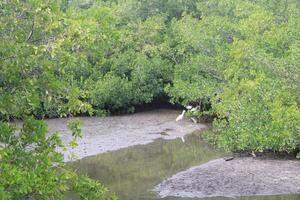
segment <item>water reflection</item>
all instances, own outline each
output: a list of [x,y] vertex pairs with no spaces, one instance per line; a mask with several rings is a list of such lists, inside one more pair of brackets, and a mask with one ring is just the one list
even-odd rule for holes
[[[167,141],[160,139],[152,143],[145,145],[139,145],[116,151],[106,153],[95,156],[85,158],[69,164],[80,172],[100,181],[119,196],[120,200],[151,200],[158,199],[154,193],[150,191],[155,185],[161,182],[165,179],[178,172],[193,166],[201,164],[213,159],[219,158],[226,155],[225,153],[214,149],[200,138],[199,133],[193,133],[185,138],[186,142],[184,143],[179,139]],[[269,199],[281,200],[285,199],[292,200],[300,199],[300,196],[273,196],[271,197],[252,197],[234,198],[241,200],[271,200]],[[184,198],[176,198],[171,197],[167,198],[163,200],[184,200]],[[222,198],[210,198],[210,200],[223,200],[228,198],[220,197]]]

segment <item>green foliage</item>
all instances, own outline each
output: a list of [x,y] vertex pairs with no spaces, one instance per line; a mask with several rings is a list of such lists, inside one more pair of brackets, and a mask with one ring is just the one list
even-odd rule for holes
[[[61,0],[55,1],[45,0],[23,1],[0,1],[0,120],[9,120],[13,118],[26,118],[31,115],[39,118],[50,117],[63,117],[81,114],[104,116],[112,112],[133,112],[137,105],[145,104],[164,96],[170,97],[172,103],[197,106],[198,110],[187,112],[191,116],[202,117],[207,115],[214,116],[213,131],[205,134],[207,139],[228,150],[235,151],[253,151],[298,152],[300,147],[300,1],[264,0],[127,0],[101,1],[79,0],[72,1]],[[77,193],[80,199],[117,199],[99,183],[84,176],[79,176],[65,167],[63,155],[55,150],[65,148],[57,133],[47,136],[47,126],[42,122],[30,118],[25,121],[21,131],[8,123],[0,122],[0,199],[65,199],[68,192]],[[68,124],[74,138],[67,146],[73,147],[77,146],[76,139],[82,136],[79,120]]]
[[[266,150],[292,152],[299,148],[300,136],[300,132],[299,93],[294,89],[299,87],[299,83],[293,76],[299,76],[299,61],[289,58],[295,56],[292,52],[296,50],[293,43],[299,43],[300,35],[296,30],[299,25],[293,24],[300,19],[300,18],[293,15],[293,11],[286,10],[284,15],[290,19],[287,21],[278,21],[276,14],[271,14],[272,10],[261,6],[255,5],[255,11],[239,20],[237,28],[241,35],[241,38],[235,40],[229,51],[231,59],[228,63],[228,68],[223,72],[228,83],[223,89],[223,91],[215,96],[213,103],[215,111],[219,117],[214,124],[221,134],[219,140],[220,145],[230,150],[239,150],[248,151],[252,150],[261,152]],[[288,4],[284,6],[293,8],[295,4]],[[243,8],[239,8],[240,13]],[[280,31],[284,29],[284,33]]]
[[291,152],[298,148],[300,143],[299,131],[300,116],[298,108],[292,96],[288,90],[278,82],[267,78],[261,74],[257,74],[254,80],[244,80],[240,82],[233,83],[225,89],[223,93],[217,98],[222,98],[221,102],[215,104],[215,108],[219,115],[219,119],[215,121],[214,125],[221,133],[219,140],[223,147],[230,150],[253,150],[262,152],[266,150]]
[[[72,171],[67,169],[64,162],[63,154],[56,151],[57,148],[65,148],[57,133],[51,135],[46,138],[47,127],[45,122],[35,120],[28,118],[24,123],[21,130],[17,129],[11,124],[3,122],[0,125],[1,132],[0,137],[1,148],[0,149],[0,191],[1,199],[66,199],[65,193],[69,191],[76,193],[80,196],[80,199],[116,199],[99,183],[84,176],[78,176]],[[80,130],[78,121],[69,123],[69,127],[75,136],[80,136]]]
[[[75,94],[77,89],[70,85],[68,88],[68,83],[60,78],[64,73],[64,69],[61,64],[72,62],[75,55],[72,56],[70,51],[61,47],[67,45],[75,37],[76,31],[74,29],[74,35],[67,34],[68,25],[61,10],[58,1],[32,1],[28,2],[20,1],[14,1],[8,2],[6,1],[1,3],[1,9],[6,11],[0,22],[1,26],[1,48],[0,52],[1,60],[1,97],[4,98],[1,102],[1,116],[6,118],[11,117],[23,117],[24,115],[33,114],[39,117],[47,116],[51,117],[56,116],[63,116],[70,113],[78,113],[84,111],[90,111],[89,105],[77,106],[80,102],[79,95]],[[71,91],[71,97],[66,94]]]
[[199,106],[199,112],[195,112],[196,116],[212,115],[217,116],[214,125],[219,132],[219,145],[231,150],[282,151],[296,151],[299,147],[300,67],[300,5],[298,1],[264,0],[260,1],[248,0],[175,0],[161,1],[127,0],[101,1],[77,0],[72,2],[62,1],[41,1],[5,1],[1,3],[0,36],[0,119],[22,118],[30,114],[40,118],[47,117],[63,117],[84,114],[101,116],[120,111],[133,112],[135,106],[148,103],[163,96],[169,96],[172,103]]
[[108,7],[101,3],[89,6],[84,9],[74,6],[69,7],[63,2],[56,1],[51,3],[36,1],[40,3],[15,1],[11,4],[4,1],[1,5],[6,14],[1,19],[1,39],[6,42],[0,42],[0,63],[2,67],[0,74],[0,118],[21,118],[27,115],[34,115],[40,118],[47,117],[63,117],[82,113],[91,115],[106,111],[133,110],[135,105],[151,102],[155,98],[162,95],[164,88],[164,84],[171,81],[173,65],[163,57],[168,48],[164,43],[164,37],[166,29],[164,18],[159,16],[154,16],[146,19],[142,22],[138,21],[127,26],[119,26],[122,22],[119,12],[118,7]]
[[175,63],[175,72],[173,84],[173,87],[167,87],[166,90],[173,99],[174,102],[185,104],[192,102],[202,101],[207,102],[218,89],[223,85],[224,81],[222,70],[224,70],[224,63],[227,59],[228,56],[226,52],[230,43],[229,39],[234,32],[231,30],[230,23],[224,23],[220,17],[200,20],[189,16],[187,16],[178,21],[173,21],[172,26],[171,42],[175,51],[172,56]]
[[300,37],[299,32],[299,14],[300,8],[298,3],[279,1],[236,1],[228,0],[212,1],[198,1],[197,6],[201,15],[201,19],[188,15],[178,20],[173,20],[171,24],[170,45],[172,49],[175,66],[175,73],[173,82],[166,87],[166,92],[172,97],[172,101],[186,105],[200,105],[199,112],[192,113],[199,117],[208,112],[203,107],[203,104],[212,104],[208,108],[213,108],[207,113],[213,113],[217,115],[214,125],[215,131],[219,135],[215,138],[219,145],[228,150],[239,151],[279,151],[292,152],[299,149],[300,134],[299,106],[299,77],[300,73],[299,46]]
[[106,74],[102,79],[97,81],[96,83],[92,83],[91,86],[91,101],[93,105],[97,106],[98,110],[99,109],[109,108],[111,110],[115,110],[120,108],[129,106],[131,101],[132,101],[132,86],[127,79],[119,77],[114,75]]

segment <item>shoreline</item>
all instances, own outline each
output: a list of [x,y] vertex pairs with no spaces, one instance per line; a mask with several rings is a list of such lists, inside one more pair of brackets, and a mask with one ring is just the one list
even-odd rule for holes
[[[177,115],[179,115],[181,111],[169,109],[157,109],[151,111],[135,113],[127,115],[104,117],[79,117],[82,123],[82,127],[83,138],[77,140],[78,146],[73,149],[68,149],[64,153],[65,161],[72,161],[110,151],[114,151],[136,145],[141,145],[148,144],[159,138],[170,140],[183,137],[195,131],[200,131],[208,127],[204,124],[195,124],[186,119],[179,122],[175,121]],[[49,134],[58,131],[64,143],[68,143],[72,138],[71,133],[67,128],[67,123],[73,118],[65,118],[61,119],[51,119],[45,120],[48,125],[48,130]],[[76,159],[71,160],[67,157],[73,153],[76,155]]]

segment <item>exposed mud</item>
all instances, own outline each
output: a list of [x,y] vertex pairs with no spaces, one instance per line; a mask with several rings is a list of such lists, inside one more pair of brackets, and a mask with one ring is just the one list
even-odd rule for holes
[[[105,117],[80,117],[82,124],[82,130],[84,135],[82,139],[78,140],[78,146],[74,149],[68,149],[65,154],[65,161],[69,160],[68,156],[73,152],[76,156],[77,159],[106,152],[120,149],[139,144],[148,144],[159,138],[167,139],[174,139],[183,136],[196,130],[199,130],[206,127],[204,124],[195,124],[188,120],[184,120],[179,122],[175,122],[176,117],[182,112],[179,110],[175,110],[161,109],[159,110],[155,110],[128,115]],[[62,140],[66,143],[71,140],[72,137],[70,132],[67,128],[67,123],[72,118],[68,118],[64,119],[50,119],[45,121],[48,123],[50,134],[58,130],[62,136]]]
[[217,197],[221,196],[226,197],[251,196],[260,195],[273,195],[296,194],[300,194],[300,178],[299,174],[300,168],[300,162],[296,160],[261,159],[257,158],[243,157],[227,161],[221,159],[213,160],[207,163],[176,174],[155,187],[154,190],[161,197],[166,197],[170,196],[177,197],[194,198]]

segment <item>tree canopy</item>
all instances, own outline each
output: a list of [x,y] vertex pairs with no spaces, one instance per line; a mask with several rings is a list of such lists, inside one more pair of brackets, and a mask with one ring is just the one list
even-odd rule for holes
[[[298,0],[165,0],[117,0],[111,1],[71,0],[31,0],[25,1],[7,0],[0,3],[0,119],[3,121],[17,118],[22,119],[32,116],[36,118],[73,116],[81,114],[102,116],[114,112],[134,112],[136,106],[146,104],[162,97],[168,97],[172,103],[184,106],[190,105],[198,106],[197,116],[210,115],[214,117],[214,137],[219,146],[232,151],[251,151],[298,152],[300,147],[300,5]],[[29,153],[15,147],[15,139],[26,144],[37,143],[43,150],[46,143],[51,146],[51,142],[42,137],[36,138],[34,132],[39,131],[43,136],[46,128],[38,122],[30,122],[28,131],[24,126],[25,138],[16,138],[10,139],[15,132],[8,124],[1,124],[1,143],[6,144],[1,153],[0,159],[15,159],[13,154],[21,152],[23,157]],[[40,162],[56,163],[48,153],[48,159]],[[30,191],[25,188],[22,194]],[[8,189],[0,184],[2,190]],[[16,149],[10,149],[11,144]]]

